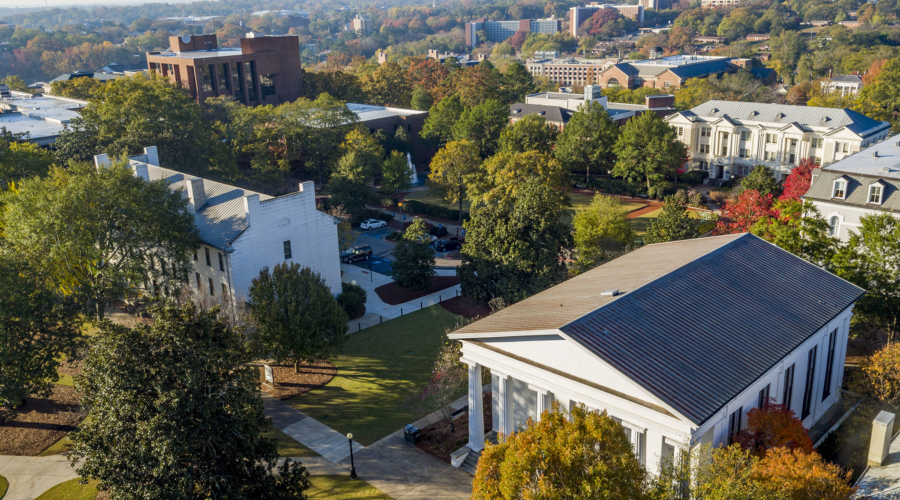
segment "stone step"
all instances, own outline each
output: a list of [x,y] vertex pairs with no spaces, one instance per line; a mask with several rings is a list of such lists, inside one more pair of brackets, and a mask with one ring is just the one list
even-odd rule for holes
[[461,464],[460,469],[474,476],[476,471],[477,465],[481,455],[480,450],[479,452],[471,451],[466,457],[463,463]]

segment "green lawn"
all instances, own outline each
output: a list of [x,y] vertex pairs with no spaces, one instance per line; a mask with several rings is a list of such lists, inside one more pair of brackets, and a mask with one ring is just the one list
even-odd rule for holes
[[5,495],[8,489],[9,485],[8,481],[5,477],[1,476],[0,477],[0,499],[2,499]]
[[[633,230],[637,236],[641,236],[645,235],[651,224],[654,221],[658,218],[661,212],[662,208],[657,209],[657,210],[643,214],[633,219],[629,220]],[[698,212],[690,210],[687,212],[693,219],[699,219]]]
[[37,500],[94,500],[98,492],[97,486],[98,482],[92,481],[85,485],[80,484],[78,479],[73,479],[56,485],[35,499]]
[[338,375],[324,387],[289,400],[289,404],[326,425],[344,434],[352,432],[355,440],[364,445],[369,445],[423,416],[402,405],[407,397],[424,386],[428,381],[446,330],[454,327],[460,318],[437,305],[401,317],[350,335],[342,355],[332,360],[338,368]]
[[[567,215],[562,217],[562,221],[567,224],[572,224],[572,219],[577,212],[588,208],[594,195],[592,195],[581,193],[574,193],[570,192],[570,208],[567,209]],[[621,204],[628,212],[641,208],[645,206],[645,204],[636,202],[622,201]]]
[[318,500],[322,499],[335,500],[353,499],[360,500],[379,500],[391,498],[361,479],[351,480],[345,475],[339,476],[310,476],[310,480],[312,484],[311,488],[305,492],[310,500]]
[[[407,200],[413,200],[457,210],[459,209],[459,203],[457,202],[452,204],[445,202],[438,192],[431,189],[423,190],[410,192],[404,199]],[[463,210],[468,212],[470,208],[470,203],[467,201],[463,201]]]
[[264,433],[264,437],[271,438],[275,438],[277,442],[278,450],[279,455],[283,457],[317,457],[321,455],[305,446],[283,432],[273,428],[270,432]]

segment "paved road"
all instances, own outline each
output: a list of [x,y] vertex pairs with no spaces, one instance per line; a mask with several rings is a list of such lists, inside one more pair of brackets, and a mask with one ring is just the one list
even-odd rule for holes
[[32,500],[55,485],[79,477],[67,458],[61,454],[47,457],[0,456],[0,475],[4,476],[9,482],[9,488],[2,500]]

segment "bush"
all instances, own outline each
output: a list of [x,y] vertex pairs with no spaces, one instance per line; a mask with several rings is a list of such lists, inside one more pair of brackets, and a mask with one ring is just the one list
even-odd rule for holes
[[618,194],[623,195],[634,196],[640,191],[636,186],[629,182],[621,179],[609,179],[609,192],[612,194]]
[[709,177],[709,172],[700,170],[691,170],[678,175],[678,180],[691,185],[695,185],[702,184],[703,179]]
[[399,231],[392,231],[388,236],[384,238],[389,241],[398,241],[403,237],[403,233]]
[[343,308],[351,320],[362,315],[364,311],[364,307],[367,300],[367,292],[360,286],[347,283],[342,283],[342,291],[337,297],[337,301]]
[[658,199],[660,200],[670,195],[675,194],[677,189],[674,183],[664,181],[651,186],[647,193],[650,198]]
[[439,238],[443,236],[448,234],[448,231],[446,227],[442,225],[438,226],[429,228],[429,234],[430,234]]
[[[421,215],[430,216],[455,221],[459,220],[459,210],[444,207],[421,202],[416,200],[408,200],[403,202],[403,207],[404,211]],[[463,220],[469,220],[469,213],[463,212]]]
[[722,207],[731,197],[731,189],[717,189],[709,192],[709,197],[716,203]]

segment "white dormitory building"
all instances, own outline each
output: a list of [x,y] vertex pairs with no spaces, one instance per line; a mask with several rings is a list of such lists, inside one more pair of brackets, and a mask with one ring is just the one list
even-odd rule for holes
[[[808,429],[839,400],[852,307],[865,291],[753,235],[739,234],[648,245],[464,327],[449,336],[462,342],[462,359],[469,369],[469,444],[452,455],[454,464],[473,471],[486,441],[516,431],[557,402],[564,412],[581,403],[591,410],[604,411],[623,426],[638,460],[651,472],[657,471],[660,460],[698,445],[725,446],[746,425],[748,411],[772,400],[793,410]],[[481,372],[490,368],[492,419],[484,428]],[[717,297],[711,302],[698,301],[703,297]]]
[[709,171],[710,177],[727,180],[734,176],[745,176],[757,165],[763,164],[771,168],[780,180],[805,158],[811,158],[820,165],[827,165],[847,157],[884,139],[890,131],[890,123],[875,120],[850,109],[842,109],[745,102],[737,102],[713,100],[687,111],[675,113],[666,117],[666,122],[677,130],[677,138],[688,146],[691,159],[690,168]]
[[[173,190],[181,191],[188,200],[202,243],[193,254],[193,270],[189,278],[191,287],[199,293],[223,297],[230,301],[246,298],[252,281],[264,267],[272,268],[281,262],[297,263],[318,272],[335,295],[341,292],[341,276],[336,224],[334,218],[316,209],[314,184],[310,181],[301,183],[297,192],[275,197],[160,167],[156,147],[147,147],[143,155],[129,156],[129,165],[135,175],[149,181],[165,180]],[[94,157],[98,168],[111,163],[109,157],[105,154]]]
[[831,93],[839,93],[843,96],[857,95],[863,86],[863,79],[858,75],[849,74],[851,75],[837,75],[831,78],[822,81],[821,84],[823,91]]
[[852,232],[859,232],[861,217],[881,213],[887,213],[897,216],[900,211],[900,136],[894,136],[867,149],[813,172],[811,187],[803,198],[812,202],[829,225],[829,233],[846,243]]

